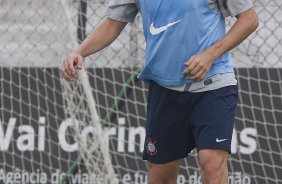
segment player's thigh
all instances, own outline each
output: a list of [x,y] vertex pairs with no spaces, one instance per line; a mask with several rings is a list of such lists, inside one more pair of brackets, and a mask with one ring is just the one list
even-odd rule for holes
[[180,162],[180,160],[176,160],[167,163],[161,164],[156,164],[149,162],[148,163],[148,171],[149,183],[151,184],[158,183],[162,184],[161,183],[171,184],[176,183],[177,178],[179,170]]
[[191,101],[193,96],[190,94],[171,90],[163,87],[152,81],[149,88],[146,129],[146,133],[143,156],[143,159],[156,164],[162,164],[181,159],[186,157],[191,150],[195,148],[195,143],[193,133],[190,125],[189,116],[191,109],[192,104]]
[[225,150],[217,149],[204,149],[199,151],[199,160],[201,168],[204,171],[212,173],[219,172],[223,172],[227,171],[227,163],[229,155],[229,152]]
[[192,125],[198,151],[207,149],[226,150],[227,152],[231,152],[231,143],[232,137],[235,118],[235,113],[237,102],[237,90],[236,86],[228,86],[222,88],[202,93],[202,96],[200,96],[198,102],[194,107],[191,118]]

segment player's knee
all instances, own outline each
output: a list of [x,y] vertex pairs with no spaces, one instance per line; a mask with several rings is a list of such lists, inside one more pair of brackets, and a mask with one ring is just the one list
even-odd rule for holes
[[155,164],[149,163],[148,183],[151,184],[175,184],[176,182],[177,177],[178,173],[179,161],[174,161],[169,163],[163,164]]
[[201,167],[202,171],[201,170],[203,177],[204,175],[205,180],[204,184],[226,184],[226,182],[224,182],[226,179],[225,173],[226,173],[224,164],[222,163],[219,165],[218,165],[213,162],[208,162]]
[[226,153],[223,151],[216,151],[212,150],[214,151],[207,151],[200,153],[200,157],[201,173],[202,171],[205,177],[209,182],[208,181],[209,184],[214,183],[218,183],[218,179],[219,180],[227,174],[227,167],[228,153]]
[[223,169],[225,169],[225,165],[223,161],[221,162],[208,161],[204,163],[201,166],[202,172],[204,172],[205,176],[214,176],[219,175],[216,173],[222,172]]
[[173,175],[169,174],[165,175],[160,173],[153,172],[149,172],[148,183],[151,184],[175,184],[176,182],[177,175]]
[[174,180],[169,179],[171,180],[158,179],[160,180],[149,180],[149,184],[176,184],[176,181]]
[[175,182],[168,178],[165,178],[161,176],[155,176],[157,175],[151,176],[153,175],[149,176],[149,182],[147,183],[152,184],[171,184],[175,183]]

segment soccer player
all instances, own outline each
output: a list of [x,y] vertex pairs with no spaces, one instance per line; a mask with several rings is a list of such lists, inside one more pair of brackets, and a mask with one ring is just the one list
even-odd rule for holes
[[[100,23],[82,44],[65,59],[62,70],[64,79],[70,81],[77,79],[75,68],[81,69],[84,57],[99,51],[115,40],[128,22],[133,22],[137,12],[141,13],[146,44],[145,66],[137,77],[148,82],[149,86],[147,113],[146,136],[143,155],[143,159],[148,160],[148,175],[150,184],[172,184],[176,183],[180,162],[184,158],[195,148],[198,150],[202,182],[206,184],[226,184],[228,179],[227,162],[231,147],[232,130],[234,125],[235,109],[237,102],[237,82],[235,78],[231,60],[228,52],[239,44],[251,34],[258,26],[259,22],[251,0],[110,0],[107,12],[107,18]],[[238,19],[226,34],[224,17],[233,16]]]

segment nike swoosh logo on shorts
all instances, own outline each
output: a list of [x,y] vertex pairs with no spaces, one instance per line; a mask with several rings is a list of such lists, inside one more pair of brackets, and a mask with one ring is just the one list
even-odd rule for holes
[[216,141],[217,143],[222,142],[228,140],[226,139],[221,139],[217,138]]
[[169,23],[166,25],[158,28],[154,27],[154,22],[152,22],[152,24],[150,26],[150,33],[153,35],[157,35],[164,31],[170,27],[180,22],[182,20],[179,20],[171,23]]

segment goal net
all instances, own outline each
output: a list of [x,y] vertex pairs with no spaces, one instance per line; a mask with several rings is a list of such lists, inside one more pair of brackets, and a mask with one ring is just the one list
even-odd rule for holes
[[[104,17],[107,1],[97,0],[0,0],[0,131],[0,183],[10,184],[23,183],[29,184],[54,183],[96,184],[113,183],[128,183],[144,184],[148,182],[146,164],[141,158],[145,135],[147,84],[135,79],[142,66],[145,48],[140,15],[136,19],[134,24],[127,25],[124,31],[112,45],[85,60],[85,70],[81,71],[77,82],[68,83],[62,80],[60,69],[63,60],[89,33]],[[260,27],[251,37],[231,52],[238,81],[239,99],[232,142],[232,151],[229,161],[229,184],[263,183],[272,184],[282,183],[282,137],[282,2],[278,0],[267,1],[255,0],[254,4],[260,19]],[[187,158],[182,161],[177,184],[187,183],[192,184],[200,183],[199,167],[197,151],[193,151]],[[226,24],[231,25],[235,19],[229,18]]]

